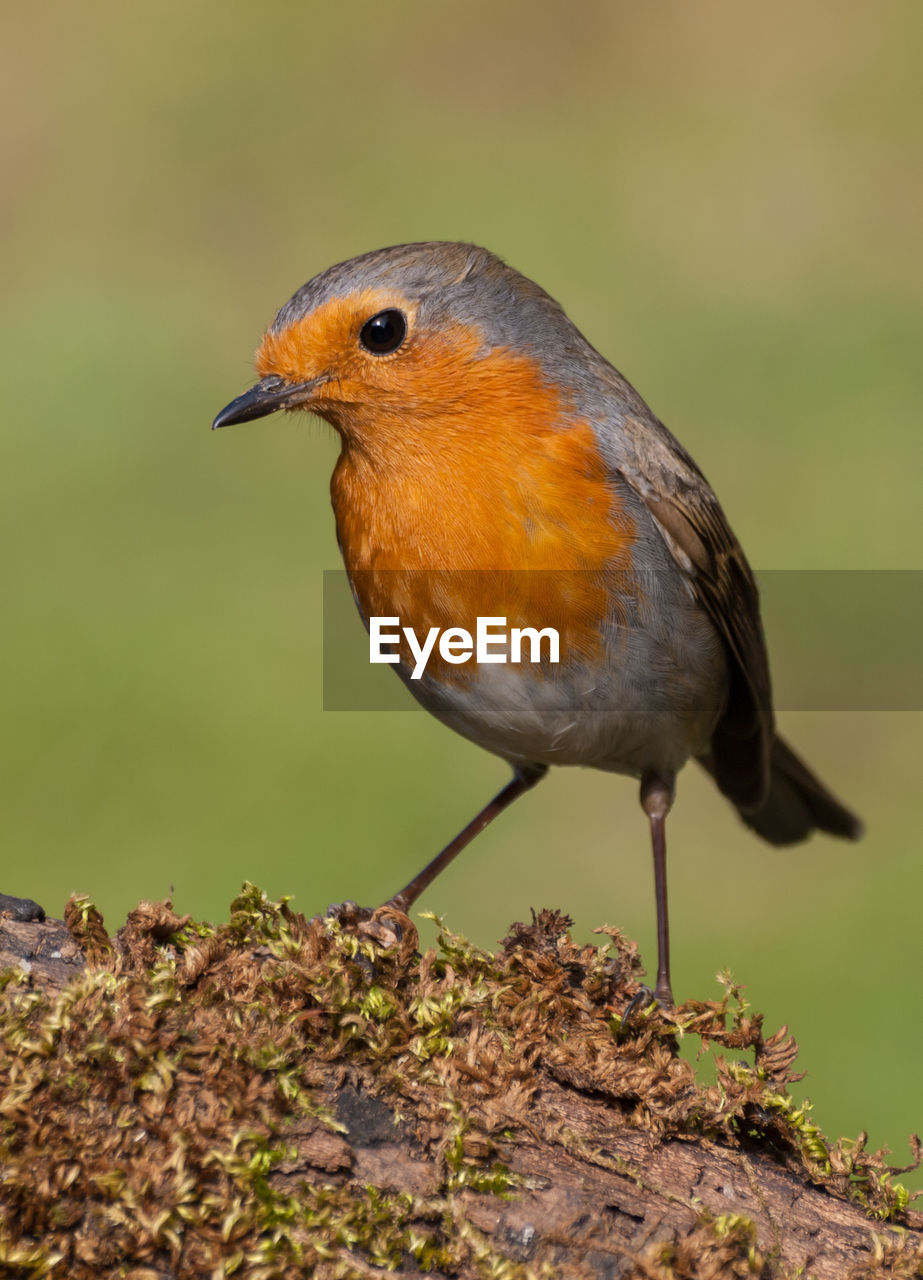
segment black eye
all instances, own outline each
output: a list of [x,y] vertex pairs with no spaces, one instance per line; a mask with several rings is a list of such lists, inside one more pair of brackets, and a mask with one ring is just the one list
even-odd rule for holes
[[405,317],[398,309],[388,309],[379,313],[366,322],[360,332],[360,342],[370,352],[377,355],[391,353],[399,347],[406,336],[407,326]]

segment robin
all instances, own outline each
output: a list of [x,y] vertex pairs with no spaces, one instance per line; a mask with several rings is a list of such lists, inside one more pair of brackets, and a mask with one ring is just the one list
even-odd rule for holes
[[[279,311],[256,353],[259,381],[216,416],[214,427],[242,423],[283,409],[316,413],[337,429],[342,447],[330,484],[337,534],[351,586],[367,628],[388,624],[400,640],[446,632],[424,667],[395,642],[391,659],[417,699],[440,720],[511,764],[514,779],[388,904],[405,912],[442,869],[493,819],[556,765],[582,765],[636,777],[652,838],[658,929],[657,999],[671,1006],[665,827],[678,772],[691,756],[703,766],[749,827],[773,845],[793,845],[818,830],[855,840],[861,822],[833,796],[775,731],[766,649],[754,577],[713,491],[697,465],[621,374],[590,345],[551,296],[485,249],[464,243],[430,242],[384,248],[333,266],[306,283]],[[502,640],[476,662],[458,638],[478,619],[560,632],[559,655],[514,663]]]

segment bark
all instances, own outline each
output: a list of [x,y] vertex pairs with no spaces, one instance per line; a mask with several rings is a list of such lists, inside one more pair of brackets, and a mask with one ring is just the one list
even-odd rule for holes
[[[142,904],[113,941],[87,902],[69,903],[66,922],[0,923],[0,969],[8,970],[0,1022],[0,1276],[174,1278],[233,1275],[251,1278],[413,1274],[591,1277],[918,1276],[923,1270],[923,1216],[907,1206],[880,1154],[867,1154],[863,1142],[830,1144],[789,1098],[795,1046],[783,1029],[769,1038],[732,986],[722,1002],[691,1002],[667,1015],[643,995],[635,947],[610,929],[605,948],[578,947],[557,912],[516,927],[495,956],[444,933],[440,949],[419,955],[413,923],[395,913],[347,913],[340,922],[306,921],[249,890],[234,905],[230,924],[212,932],[174,914],[170,904]],[[729,1051],[714,1086],[701,1086],[677,1051],[677,1026]]]

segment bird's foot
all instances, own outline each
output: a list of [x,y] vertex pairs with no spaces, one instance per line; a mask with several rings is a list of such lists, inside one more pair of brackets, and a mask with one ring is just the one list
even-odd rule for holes
[[[388,903],[376,909],[361,907],[351,900],[328,906],[324,918],[336,920],[342,928],[370,938],[383,947],[391,947],[400,944],[404,938],[409,922],[405,914]],[[410,931],[415,932],[411,924]]]
[[323,918],[335,920],[346,928],[353,927],[372,919],[373,909],[359,906],[354,901],[348,900],[341,903],[328,905]]
[[642,984],[626,1006],[621,1016],[621,1027],[625,1029],[641,1010],[650,1006],[655,1000],[654,992],[647,986]]

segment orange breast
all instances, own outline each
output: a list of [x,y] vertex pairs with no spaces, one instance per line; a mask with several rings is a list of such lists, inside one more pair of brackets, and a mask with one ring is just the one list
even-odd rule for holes
[[[369,405],[330,406],[329,415],[342,432],[344,447],[332,480],[332,497],[345,563],[365,616],[397,616],[422,636],[431,627],[459,626],[473,632],[477,616],[505,616],[509,626],[555,627],[562,638],[562,658],[595,656],[601,649],[600,622],[617,610],[619,577],[628,580],[634,527],[610,481],[591,428],[528,358],[503,350],[459,360],[459,346],[469,335],[456,335],[443,363],[433,351],[413,386],[414,395],[385,396]],[[453,666],[438,672],[454,680],[466,680],[470,668]],[[437,659],[427,668],[437,674]]]

